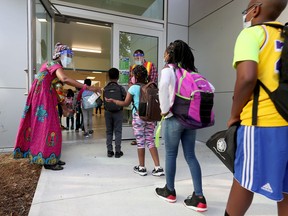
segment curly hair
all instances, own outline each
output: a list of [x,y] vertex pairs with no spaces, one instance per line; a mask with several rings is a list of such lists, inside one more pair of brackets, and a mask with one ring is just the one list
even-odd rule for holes
[[148,81],[148,73],[146,69],[143,65],[137,65],[133,70],[133,74],[135,77],[137,82],[146,84]]

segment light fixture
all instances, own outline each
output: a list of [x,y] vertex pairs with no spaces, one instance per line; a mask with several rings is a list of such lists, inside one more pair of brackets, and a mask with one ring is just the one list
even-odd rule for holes
[[48,21],[44,18],[37,18],[38,21],[44,23]]
[[92,71],[92,73],[97,74],[102,74],[102,72]]
[[90,49],[82,48],[72,47],[72,50],[75,51],[83,52],[98,53],[102,53],[101,49]]
[[89,79],[95,79],[95,77],[89,76],[85,78]]

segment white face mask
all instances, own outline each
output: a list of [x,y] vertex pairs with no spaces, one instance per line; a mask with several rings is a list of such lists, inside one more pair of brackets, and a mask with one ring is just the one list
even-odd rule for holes
[[135,60],[135,64],[138,65],[142,65],[142,61],[138,60]]
[[245,21],[247,16],[252,10],[253,9],[255,8],[252,8],[251,10],[244,15],[243,16],[243,28],[247,28],[251,26],[252,25],[252,21],[254,17],[251,17],[253,18],[249,21]]
[[253,17],[250,21],[245,21],[247,16],[247,14],[246,14],[244,15],[243,16],[243,28],[249,28],[252,24]]
[[64,68],[65,67],[66,67],[72,63],[72,58],[70,57],[64,56],[61,60],[61,62]]

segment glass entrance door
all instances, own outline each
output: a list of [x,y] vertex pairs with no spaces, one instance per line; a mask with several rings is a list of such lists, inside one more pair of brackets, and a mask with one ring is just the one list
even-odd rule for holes
[[[160,71],[164,64],[158,59],[163,56],[164,50],[163,44],[165,44],[164,37],[164,31],[160,31],[143,28],[139,28],[128,26],[124,26],[115,24],[114,29],[113,66],[120,69],[120,77],[119,82],[127,91],[129,87],[128,85],[129,79],[130,68],[134,63],[133,52],[138,49],[142,49],[145,55],[145,60],[153,63],[156,67],[158,72]],[[124,108],[123,131],[122,139],[133,139],[134,137],[132,127],[132,105]]]

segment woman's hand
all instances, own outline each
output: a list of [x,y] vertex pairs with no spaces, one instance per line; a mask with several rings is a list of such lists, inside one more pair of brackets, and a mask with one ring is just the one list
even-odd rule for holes
[[101,87],[91,86],[87,86],[87,90],[95,92],[97,92],[101,93],[102,90]]

